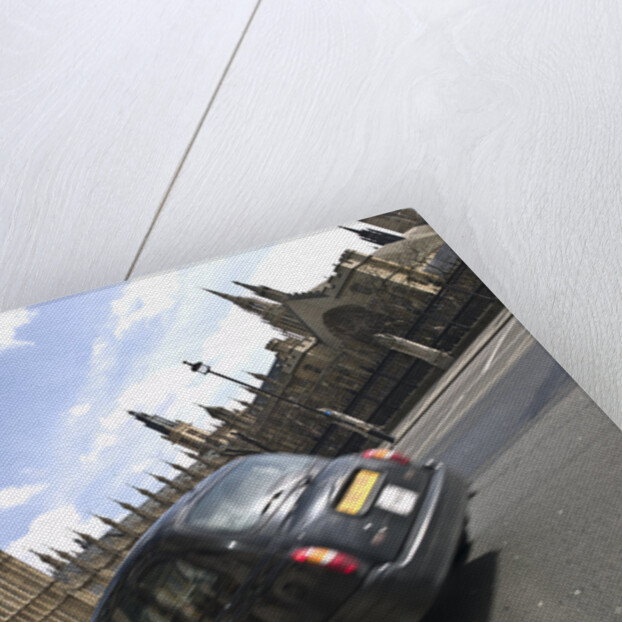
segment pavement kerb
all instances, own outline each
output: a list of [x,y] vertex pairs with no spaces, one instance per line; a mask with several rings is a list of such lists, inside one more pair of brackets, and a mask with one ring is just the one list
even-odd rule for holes
[[415,408],[415,414],[397,426],[392,433],[396,440],[392,445],[387,443],[382,446],[389,447],[395,445],[425,414],[428,409],[434,404],[469,365],[472,361],[481,351],[514,317],[508,310],[504,308],[491,322],[482,333],[455,362],[423,398]]

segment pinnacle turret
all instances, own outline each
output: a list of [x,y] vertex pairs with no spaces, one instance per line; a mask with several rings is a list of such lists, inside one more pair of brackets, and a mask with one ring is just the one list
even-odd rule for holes
[[167,461],[163,461],[168,465],[179,472],[184,473],[188,475],[194,479],[203,479],[204,477],[203,475],[195,472],[188,468],[178,464]]
[[406,239],[404,237],[396,234],[370,228],[362,229],[356,229],[345,226],[341,226],[338,228],[349,231],[359,236],[363,240],[374,244],[378,246],[381,246]]
[[141,487],[131,486],[142,495],[157,502],[166,507],[170,507],[176,501],[167,497],[159,493],[153,492]]
[[97,574],[100,569],[87,561],[69,553],[58,549],[52,549],[57,555],[68,562],[72,564],[76,567],[88,573]]
[[176,426],[178,423],[157,415],[152,415],[142,412],[127,410],[128,413],[137,420],[145,424],[149,428],[157,431],[167,436]]
[[309,331],[291,311],[288,307],[281,302],[269,302],[257,298],[237,296],[203,288],[206,291],[235,304],[239,307],[260,317],[272,326],[288,333],[292,332],[301,335],[307,335]]
[[277,307],[280,305],[265,302],[256,298],[250,297],[237,296],[205,288],[203,290],[235,304],[241,308],[250,312],[262,315],[269,310]]
[[88,545],[89,544],[95,546],[101,550],[107,552],[117,552],[117,548],[111,544],[107,543],[100,538],[96,538],[93,536],[87,533],[76,531],[72,532],[79,536],[81,540]]
[[179,491],[186,492],[194,488],[194,484],[184,484],[180,482],[166,478],[166,477],[151,473],[148,474],[162,483],[167,485]]
[[246,373],[257,379],[263,382],[274,382],[274,380],[268,376],[267,375],[255,372],[249,372],[247,371]]
[[235,416],[234,412],[226,408],[219,406],[209,406],[197,403],[194,403],[200,407],[208,413],[211,417],[222,421],[228,419]]
[[234,280],[233,283],[250,291],[261,297],[278,303],[282,303],[286,301],[290,298],[289,294],[280,291],[266,286],[259,286],[242,283]]
[[256,395],[260,396],[264,396],[266,395],[265,391],[255,387],[244,387],[247,391]]
[[137,537],[141,535],[139,532],[127,526],[122,523],[101,515],[95,514],[93,515],[105,524],[113,528],[122,533],[131,537]]
[[62,561],[55,557],[46,553],[41,553],[31,549],[28,550],[35,555],[44,563],[58,570],[62,569],[66,566],[66,562]]
[[253,404],[252,403],[245,400],[239,399],[234,400],[246,408],[252,408],[253,406]]
[[153,522],[159,518],[159,515],[153,513],[128,503],[113,499],[114,502],[124,509],[137,516],[141,518],[150,522]]

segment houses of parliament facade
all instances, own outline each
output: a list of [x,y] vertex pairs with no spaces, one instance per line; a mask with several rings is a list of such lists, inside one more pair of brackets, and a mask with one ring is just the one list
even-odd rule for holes
[[338,410],[389,430],[447,367],[442,363],[460,352],[502,306],[413,210],[400,210],[363,220],[363,227],[352,231],[378,246],[372,254],[345,250],[329,279],[306,292],[286,293],[264,286],[235,283],[240,293],[233,295],[207,290],[205,294],[219,296],[277,328],[280,334],[264,346],[275,355],[269,371],[250,374],[248,399],[240,401],[237,409],[208,405],[201,406],[221,424],[211,434],[180,420],[173,421],[154,413],[131,411],[127,415],[182,449],[193,459],[189,467],[170,463],[177,475],[169,478],[154,474],[154,489],[136,488],[143,501],[138,505],[117,501],[127,514],[118,522],[102,515],[98,517],[109,529],[98,539],[86,533],[74,534],[81,549],[77,554],[53,549],[36,553],[50,570],[50,575],[0,551],[0,622],[64,622],[89,620],[101,594],[134,543],[166,510],[204,478],[233,458],[263,450],[335,455],[360,449],[369,440],[331,422],[327,417],[311,412],[309,408]]

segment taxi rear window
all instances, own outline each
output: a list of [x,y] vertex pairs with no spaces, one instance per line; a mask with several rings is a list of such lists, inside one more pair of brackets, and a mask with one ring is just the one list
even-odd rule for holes
[[298,473],[302,474],[312,465],[314,458],[307,456],[275,455],[265,455],[243,462],[221,479],[195,502],[187,517],[186,521],[189,526],[202,529],[232,531],[238,532],[250,529],[261,519],[268,504],[276,497],[287,490],[284,482],[291,481],[291,476]]

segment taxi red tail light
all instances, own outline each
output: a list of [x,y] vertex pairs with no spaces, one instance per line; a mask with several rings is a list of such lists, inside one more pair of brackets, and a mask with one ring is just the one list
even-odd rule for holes
[[351,574],[357,571],[359,567],[359,561],[355,558],[345,553],[331,549],[320,547],[306,547],[299,548],[292,552],[291,557],[294,561],[301,563],[307,563],[321,566],[333,571],[343,574]]
[[410,458],[407,456],[398,452],[387,449],[376,448],[378,449],[368,449],[361,454],[365,458],[389,460],[397,462],[403,465],[410,465]]

